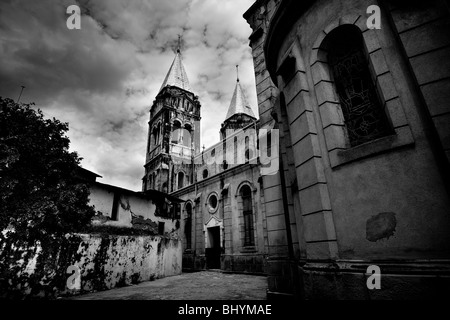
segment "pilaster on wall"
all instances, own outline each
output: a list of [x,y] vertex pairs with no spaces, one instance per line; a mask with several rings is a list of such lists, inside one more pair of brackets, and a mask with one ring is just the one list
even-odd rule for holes
[[282,92],[281,107],[286,109],[287,117],[293,150],[296,173],[300,210],[296,215],[297,222],[302,224],[304,237],[306,244],[307,259],[336,259],[338,255],[337,241],[327,183],[324,172],[322,155],[316,126],[317,110],[313,110],[310,92],[306,75],[306,69],[299,46],[294,42],[285,54],[279,65],[278,76],[279,87]]
[[270,114],[273,107],[273,101],[278,95],[278,91],[276,87],[273,83],[267,70],[264,55],[263,47],[269,22],[278,5],[279,1],[269,0],[257,1],[252,7],[244,16],[247,20],[253,30],[253,32],[249,38],[254,62],[255,76],[260,121],[261,127],[273,120]]
[[195,214],[195,240],[194,249],[197,255],[198,254],[204,254],[204,242],[203,227],[204,225],[203,220],[203,216],[201,208],[201,195],[200,198],[195,204],[194,210]]
[[[289,252],[281,185],[280,173],[273,175],[263,176],[262,181],[264,198],[267,236],[266,240],[268,253],[268,283],[270,292],[276,292],[293,293],[295,289],[293,288],[292,275],[295,268],[289,260]],[[252,50],[254,65],[260,123],[261,127],[273,122],[272,111],[276,112],[274,105],[279,94],[278,90],[272,81],[266,66],[263,47],[269,22],[280,1],[270,0],[259,0],[245,13],[244,17],[250,25],[253,30],[250,40],[250,46]]]
[[436,130],[435,140],[439,141],[441,147],[445,153],[447,170],[450,159],[450,106],[448,102],[450,98],[450,5],[448,1],[442,0],[431,0],[424,3],[418,3],[403,5],[392,5],[385,1],[386,7],[392,19],[393,25],[400,41],[426,106],[426,112]]
[[230,196],[227,192],[227,194],[223,195],[221,201],[225,202],[224,203],[224,206],[223,221],[225,233],[224,232],[225,244],[225,254],[233,254],[232,235],[232,218],[231,201]]
[[287,206],[289,213],[289,221],[287,221],[290,225],[292,249],[291,253],[296,260],[301,259],[306,259],[306,243],[304,238],[303,223],[301,220],[301,208],[298,190],[299,182],[296,176],[295,157],[293,149],[291,132],[286,107],[283,99],[283,105],[282,107],[279,99],[275,106],[278,117],[281,121],[279,121],[280,149],[281,160],[283,164],[285,185],[287,202]]

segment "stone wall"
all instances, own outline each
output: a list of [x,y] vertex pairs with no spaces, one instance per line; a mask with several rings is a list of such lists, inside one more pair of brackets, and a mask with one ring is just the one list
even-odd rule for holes
[[445,153],[445,157],[450,161],[450,106],[448,102],[450,95],[450,49],[450,3],[440,0],[431,0],[424,3],[419,1],[401,2],[383,1],[391,16],[392,27],[397,34],[402,45],[410,67],[415,78],[422,98],[425,105],[424,116],[430,117],[434,127],[430,134],[434,134],[433,139],[436,143],[440,143]]
[[68,296],[95,291],[107,290],[114,288],[181,274],[182,266],[182,243],[177,239],[173,239],[157,236],[106,236],[82,234],[73,234],[58,242],[60,246],[44,249],[39,247],[18,250],[6,242],[2,244],[0,253],[3,262],[8,263],[10,272],[3,267],[0,276],[0,296],[8,298],[55,298],[59,296]]
[[[250,38],[253,51],[261,124],[275,112],[281,128],[280,145],[285,173],[294,170],[290,177],[285,174],[288,205],[294,209],[289,221],[295,221],[297,233],[291,229],[293,251],[297,260],[296,241],[300,250],[298,265],[301,292],[307,299],[346,298],[410,298],[438,296],[448,281],[449,233],[450,221],[449,217],[448,178],[445,174],[448,133],[447,87],[448,73],[448,23],[449,11],[445,1],[418,2],[353,0],[283,1],[258,0],[244,16],[254,31]],[[342,26],[358,31],[362,39],[364,54],[382,106],[392,128],[392,134],[355,146],[350,145],[335,86],[327,59],[327,44],[333,31]],[[271,232],[275,227],[283,225],[281,192],[273,190],[283,187],[282,175],[264,179],[265,200],[279,198],[279,203],[266,201],[269,243],[288,244],[288,232]],[[269,247],[269,291],[290,294],[293,290],[284,284],[293,281],[296,274],[278,262],[287,256],[282,247]],[[367,293],[365,283],[367,266],[380,264],[383,280],[383,291]],[[373,4],[381,5],[381,29],[368,29],[366,9]]]
[[[251,164],[241,164],[196,183],[196,184],[175,192],[172,195],[186,201],[182,208],[181,230],[185,230],[184,225],[186,221],[186,204],[188,203],[193,206],[192,217],[192,226],[191,230],[192,245],[190,249],[184,248],[183,259],[183,269],[187,271],[205,269],[209,268],[206,255],[209,239],[209,228],[219,226],[221,231],[220,238],[220,269],[225,271],[255,273],[266,273],[267,238],[265,212],[262,189],[258,179],[260,175],[259,166]],[[252,192],[254,234],[254,246],[244,246],[244,223],[242,211],[242,202],[239,190],[245,185],[249,186]],[[208,199],[214,193],[218,199],[217,210],[211,211]]]
[[[293,172],[293,155],[290,134],[283,125],[283,120],[280,105],[279,91],[273,82],[267,69],[266,61],[264,53],[264,44],[270,22],[281,1],[269,0],[257,0],[243,16],[254,31],[249,38],[249,46],[251,47],[255,72],[255,80],[257,93],[259,116],[261,127],[269,125],[274,121],[273,116],[275,112],[278,117],[277,127],[280,131],[280,148],[282,160],[284,164],[284,187],[280,173],[264,176],[262,192],[264,196],[264,206],[267,230],[267,248],[268,252],[267,267],[269,292],[290,293],[295,291],[295,283],[292,279],[294,260],[302,255],[301,250],[305,251],[299,244],[303,239],[301,232],[302,224],[296,224],[295,213],[298,209],[298,196],[295,192],[296,187],[295,172]],[[283,187],[286,191],[285,196],[287,198],[287,207],[283,205]],[[285,219],[288,211],[289,219]],[[286,228],[288,222],[291,228]]]

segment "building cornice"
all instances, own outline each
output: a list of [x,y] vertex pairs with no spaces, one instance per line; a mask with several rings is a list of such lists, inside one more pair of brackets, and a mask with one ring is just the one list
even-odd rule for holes
[[316,0],[306,0],[302,1],[294,0],[282,0],[271,19],[269,25],[264,43],[264,54],[267,68],[274,84],[277,85],[277,79],[276,74],[278,55],[280,47],[289,31],[292,26],[298,19],[311,5]]
[[247,164],[242,164],[233,167],[221,172],[201,181],[195,183],[171,193],[169,194],[179,198],[183,194],[191,192],[195,190],[195,186],[200,189],[206,185],[219,182],[223,178],[229,178],[236,175],[236,174],[259,166],[258,164],[246,163]]

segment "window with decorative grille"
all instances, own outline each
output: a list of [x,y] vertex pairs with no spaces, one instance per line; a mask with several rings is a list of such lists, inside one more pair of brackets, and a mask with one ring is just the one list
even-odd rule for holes
[[328,35],[330,43],[327,48],[328,54],[328,62],[330,66],[343,114],[350,144],[353,147],[364,143],[393,133],[382,105],[375,86],[372,80],[367,60],[364,54],[362,34],[353,26],[340,26]]
[[244,246],[254,246],[254,231],[253,218],[252,201],[251,190],[249,186],[243,186],[241,190],[241,194],[243,205],[244,230]]

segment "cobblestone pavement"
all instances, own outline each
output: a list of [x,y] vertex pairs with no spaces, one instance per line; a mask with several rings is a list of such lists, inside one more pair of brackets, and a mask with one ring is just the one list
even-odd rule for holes
[[170,277],[142,283],[127,287],[118,288],[106,291],[87,294],[70,298],[76,300],[266,300],[267,277],[263,276],[237,274],[233,274],[211,271],[201,271],[203,272],[183,273],[182,275]]

